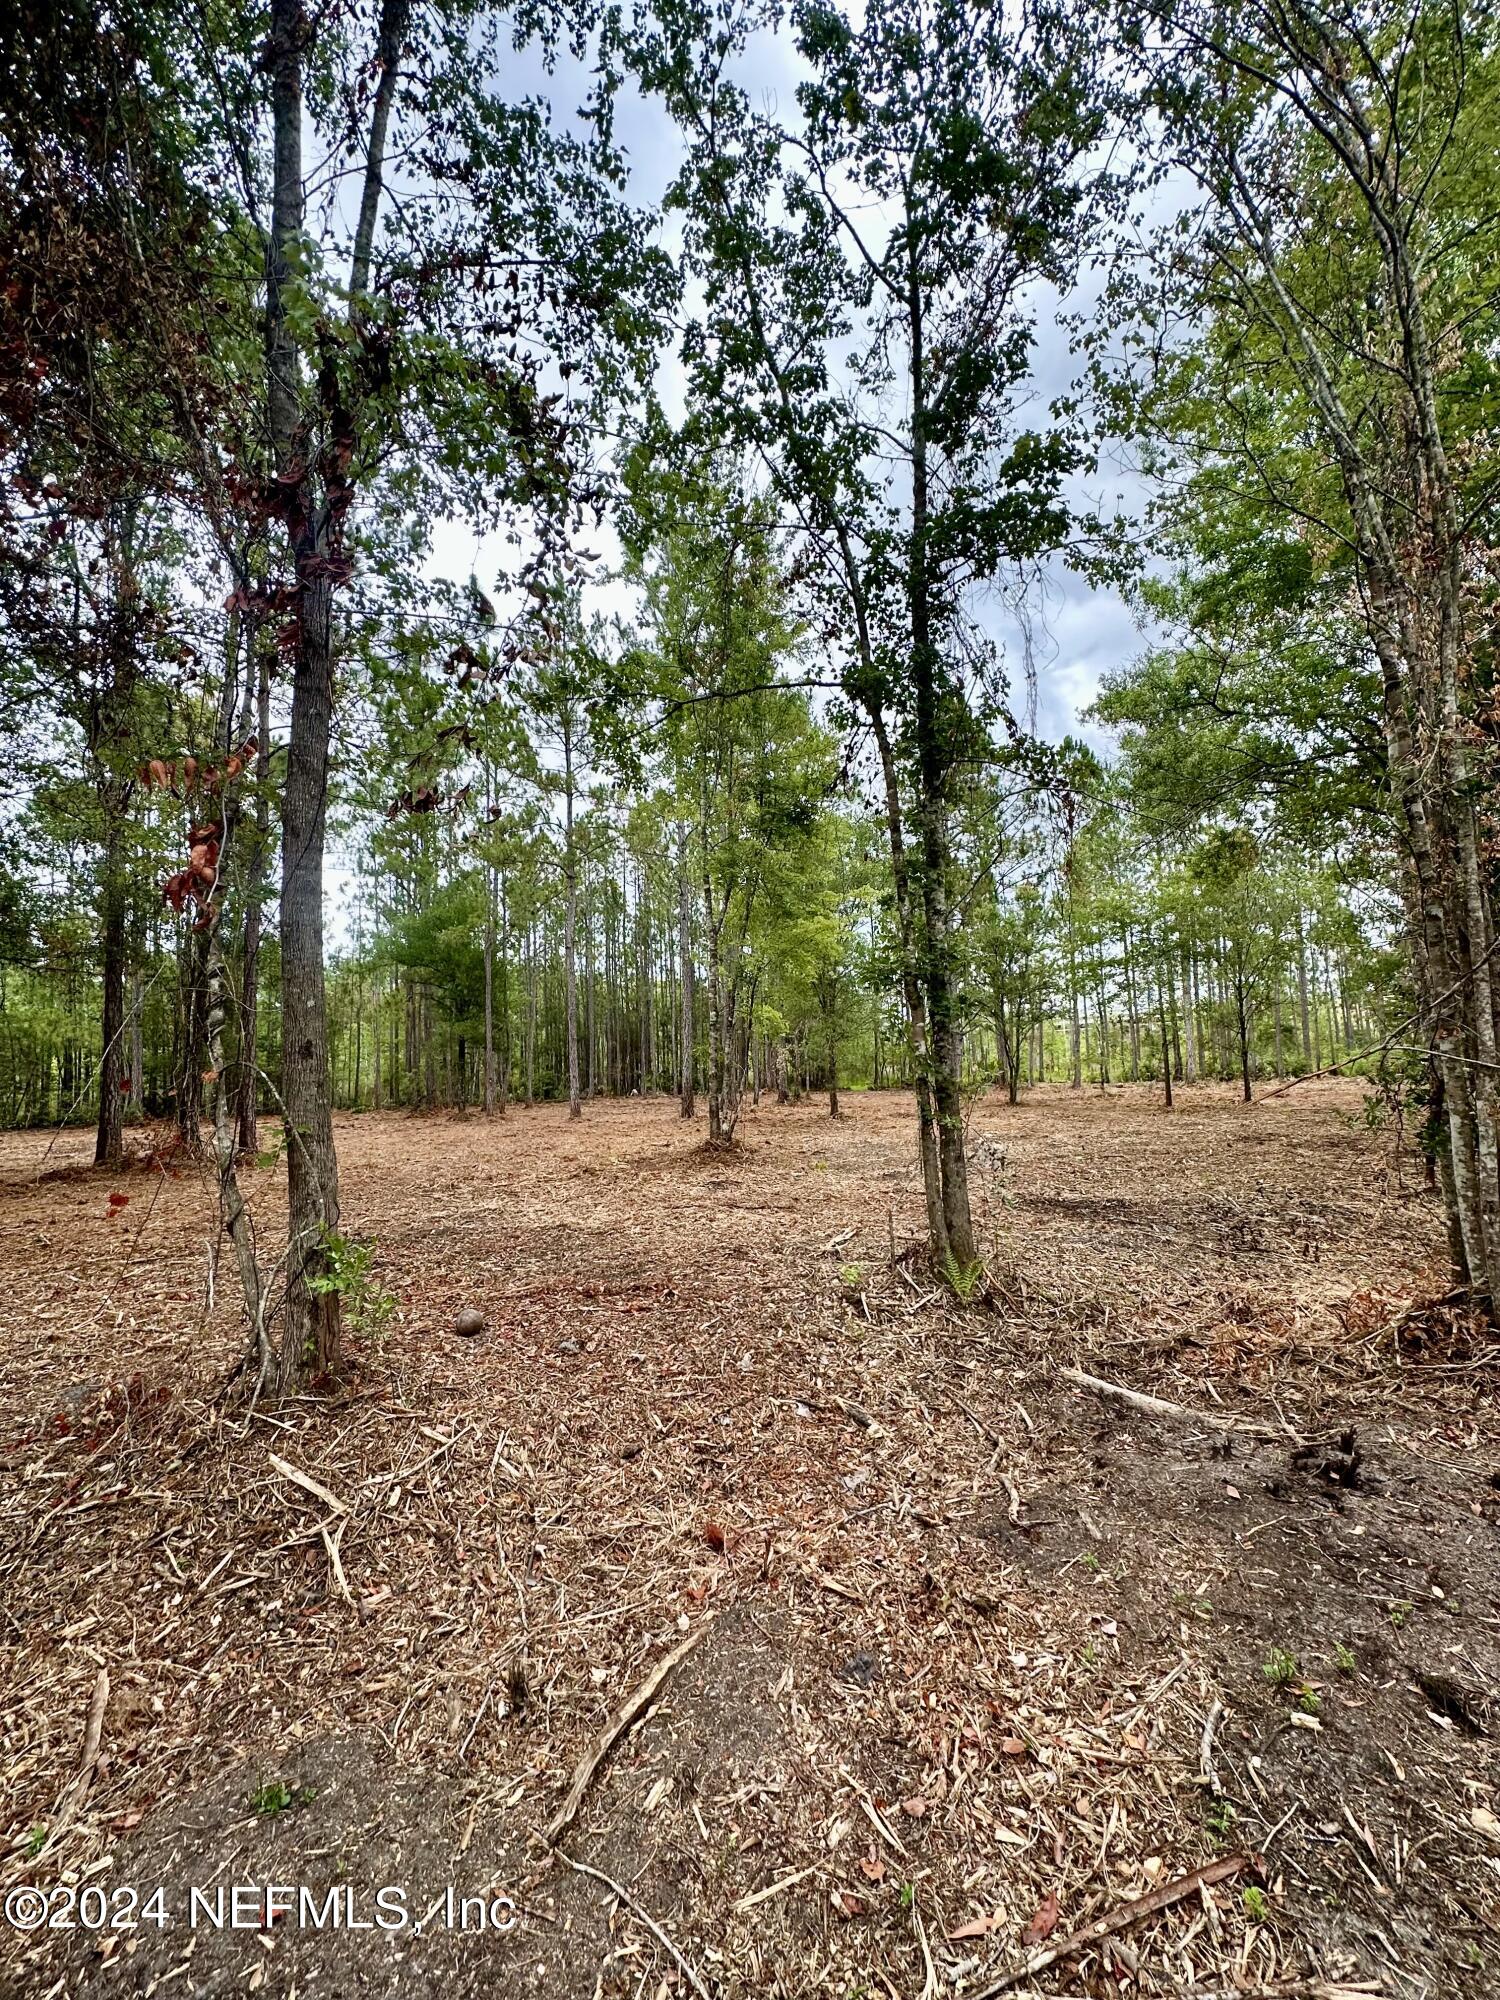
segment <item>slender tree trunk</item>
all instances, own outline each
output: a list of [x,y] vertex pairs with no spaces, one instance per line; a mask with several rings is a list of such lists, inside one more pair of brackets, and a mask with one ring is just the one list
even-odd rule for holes
[[[493,1116],[495,1109],[494,965],[495,945],[495,881],[493,868],[487,860],[484,867],[485,911],[483,949],[483,1108],[486,1116]],[[486,759],[485,768],[486,803],[487,815],[493,811],[493,787],[490,767]]]
[[690,1121],[695,1115],[694,1043],[695,1039],[694,975],[688,860],[688,829],[685,821],[679,826],[677,840],[679,980],[680,986],[680,1053],[679,1086],[680,1116]]
[[1140,1081],[1140,1023],[1138,1018],[1133,967],[1130,950],[1129,932],[1127,928],[1122,937],[1123,970],[1126,992],[1127,1016],[1130,1053],[1129,1077],[1131,1082]]
[[564,757],[565,835],[565,934],[564,938],[566,1029],[566,1056],[570,1120],[581,1117],[581,1102],[578,1033],[578,1003],[576,957],[577,905],[577,862],[574,833],[573,743],[571,717],[565,715],[562,733]]
[[499,943],[500,1029],[500,1066],[498,1090],[497,1115],[506,1116],[509,1097],[512,1053],[509,972],[510,960],[509,943],[510,939],[508,889],[505,877],[502,872],[499,877],[500,928]]
[[129,1093],[127,1101],[127,1114],[131,1122],[138,1122],[144,1114],[143,975],[138,967],[132,970],[129,979]]
[[1244,972],[1236,971],[1233,983],[1235,1001],[1243,1101],[1248,1104],[1252,1101],[1250,1030],[1250,1008]]
[[1162,1064],[1165,1098],[1165,1108],[1172,1109],[1174,1104],[1172,1070],[1172,1050],[1169,1038],[1167,1013],[1164,990],[1165,982],[1159,979],[1157,983],[1157,1003],[1162,1056]]
[[708,1139],[711,1146],[724,1144],[724,1105],[726,1082],[725,1028],[720,926],[714,921],[712,885],[706,870],[703,885],[706,937],[708,946],[707,989],[708,1033]]
[[118,811],[112,800],[105,803],[110,819],[103,869],[102,1040],[95,1156],[95,1164],[117,1169],[123,1163],[123,1120],[125,1089],[128,1085],[125,1042],[126,900]]
[[1303,1067],[1305,1072],[1315,1068],[1310,1017],[1306,942],[1302,916],[1299,910],[1297,924],[1297,960],[1299,1009]]
[[257,630],[254,648],[257,692],[257,741],[254,836],[244,876],[244,913],[241,952],[241,989],[239,1050],[236,1099],[237,1150],[249,1157],[258,1154],[259,1056],[259,977],[267,858],[270,851],[270,691],[272,651],[265,634]]
[[586,1006],[585,1035],[587,1048],[586,1093],[591,1101],[597,1096],[596,973],[594,953],[594,913],[592,899],[588,899],[588,912],[585,919],[585,984]]

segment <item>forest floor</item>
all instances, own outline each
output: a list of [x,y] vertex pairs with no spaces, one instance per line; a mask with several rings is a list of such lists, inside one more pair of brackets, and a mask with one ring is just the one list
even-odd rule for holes
[[[748,1114],[732,1154],[712,1155],[668,1100],[517,1109],[502,1120],[369,1115],[337,1121],[346,1229],[371,1235],[397,1311],[336,1393],[244,1413],[217,1399],[240,1342],[228,1257],[208,1286],[213,1187],[202,1171],[94,1173],[81,1135],[0,1137],[0,1887],[47,1890],[47,1928],[0,1928],[0,1992],[609,2000],[671,1996],[1286,1995],[1493,1996],[1500,1984],[1500,1353],[1443,1304],[1440,1218],[1417,1165],[1364,1123],[1360,1088],[1328,1081],[1244,1108],[1229,1090],[1068,1092],[977,1103],[969,1130],[992,1294],[960,1310],[922,1272],[910,1099],[851,1093],[836,1124],[818,1102]],[[542,1837],[602,1731],[654,1675],[653,1701],[600,1762],[554,1855]],[[1072,1366],[1186,1408],[1148,1413],[1071,1381]],[[274,1239],[280,1172],[251,1173],[263,1236]],[[264,1884],[312,1893],[267,1923]],[[487,1315],[478,1340],[449,1331],[463,1305]]]

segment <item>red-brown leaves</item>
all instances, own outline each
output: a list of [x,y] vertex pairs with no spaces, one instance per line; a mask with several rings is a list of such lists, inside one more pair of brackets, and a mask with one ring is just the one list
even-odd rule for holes
[[217,886],[220,853],[219,828],[212,826],[195,826],[190,831],[190,854],[188,867],[168,878],[163,885],[163,897],[179,915],[191,900],[201,912],[194,929],[206,929],[213,919],[212,896]]
[[150,759],[139,768],[138,778],[147,791],[164,790],[175,796],[187,797],[196,791],[213,796],[242,775],[252,762],[259,750],[258,738],[251,736],[239,749],[228,756],[222,765],[203,763],[191,756],[184,756],[180,761],[157,758]]
[[1045,1941],[1056,1929],[1060,1914],[1058,1897],[1055,1891],[1051,1891],[1043,1899],[1022,1933],[1022,1943],[1029,1948]]

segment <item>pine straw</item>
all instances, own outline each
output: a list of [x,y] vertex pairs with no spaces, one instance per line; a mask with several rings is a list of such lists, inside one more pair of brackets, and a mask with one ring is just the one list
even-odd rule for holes
[[[732,1156],[708,1154],[665,1102],[512,1111],[506,1119],[340,1119],[345,1227],[377,1236],[379,1274],[399,1298],[394,1326],[333,1399],[294,1399],[245,1419],[216,1400],[240,1340],[228,1259],[209,1278],[212,1193],[200,1173],[94,1175],[81,1139],[20,1135],[0,1139],[0,1277],[8,1304],[0,1385],[5,1884],[86,1872],[236,1756],[267,1770],[299,1744],[376,1731],[398,1763],[453,1775],[519,1826],[542,1829],[604,1719],[706,1610],[734,1605],[775,1620],[775,1701],[786,1742],[753,1755],[720,1825],[671,1784],[639,1815],[651,1853],[683,1856],[691,1888],[662,1921],[709,1986],[736,1993],[954,1993],[1020,1965],[1055,1896],[1059,1936],[1228,1850],[1267,1851],[1268,1922],[1235,1882],[1184,1901],[1015,1991],[1170,1994],[1352,1976],[1353,1961],[1304,1927],[1279,1859],[1281,1795],[1244,1773],[1244,1741],[1224,1731],[1240,1804],[1232,1832],[1203,1785],[1204,1724],[1224,1692],[1222,1659],[1203,1643],[1194,1552],[1171,1548],[1126,1606],[1088,1532],[1032,1561],[1025,1532],[1100,1463],[1096,1408],[1054,1377],[1068,1361],[1184,1403],[1267,1417],[1307,1436],[1355,1419],[1426,1462],[1469,1471],[1497,1434],[1483,1359],[1403,1364],[1402,1315],[1437,1289],[1438,1219],[1415,1167],[1361,1127],[1356,1089],[1328,1082],[1250,1111],[1201,1087],[1168,1119],[1149,1093],[1043,1091],[1017,1110],[989,1099],[972,1118],[976,1189],[995,1294],[986,1308],[957,1311],[921,1268],[908,1101],[855,1094],[836,1126],[815,1106],[761,1109]],[[73,1778],[90,1697],[102,1666],[113,1677],[102,1752],[83,1806],[40,1860],[25,1856]],[[263,1237],[274,1239],[280,1176],[251,1173]],[[679,1972],[639,1926],[623,1965]],[[451,1314],[474,1303],[490,1321],[479,1342],[450,1338]]]

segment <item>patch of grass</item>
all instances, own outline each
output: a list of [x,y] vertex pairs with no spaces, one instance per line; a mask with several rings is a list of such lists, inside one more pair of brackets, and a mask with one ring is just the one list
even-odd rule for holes
[[305,1785],[293,1788],[283,1780],[273,1780],[265,1783],[249,1796],[249,1805],[260,1816],[274,1816],[291,1809],[304,1807],[312,1803],[316,1795],[313,1787]]
[[1219,1840],[1228,1840],[1237,1819],[1236,1809],[1230,1801],[1221,1797],[1210,1800],[1205,1811],[1205,1823],[1209,1831]]
[[1269,1918],[1270,1912],[1264,1891],[1258,1887],[1252,1886],[1246,1888],[1243,1893],[1243,1901],[1246,1914],[1251,1921],[1264,1924]]
[[1297,1707],[1301,1712],[1311,1715],[1317,1715],[1321,1709],[1320,1697],[1312,1687],[1304,1686],[1300,1691],[1297,1698]]
[[1356,1657],[1352,1649],[1345,1643],[1339,1641],[1334,1650],[1334,1661],[1339,1673],[1352,1674],[1356,1669]]
[[1388,1609],[1389,1620],[1394,1629],[1399,1630],[1404,1627],[1414,1608],[1413,1602],[1407,1600],[1392,1601]]
[[839,1281],[847,1290],[856,1291],[861,1289],[864,1277],[864,1266],[856,1261],[839,1266]]
[[22,1844],[22,1852],[27,1860],[35,1859],[39,1855],[46,1843],[47,1837],[47,1828],[41,1824],[30,1829],[26,1835]]

